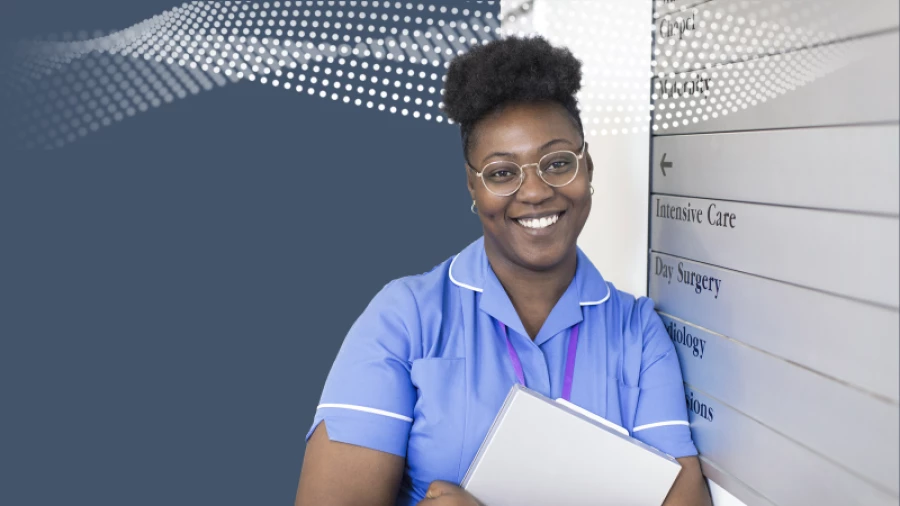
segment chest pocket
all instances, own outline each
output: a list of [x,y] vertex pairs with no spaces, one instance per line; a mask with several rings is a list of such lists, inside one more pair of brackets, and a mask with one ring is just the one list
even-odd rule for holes
[[407,457],[407,471],[416,489],[422,487],[422,494],[431,482],[437,479],[458,482],[458,472],[464,440],[467,401],[466,362],[464,358],[427,358],[414,361],[411,368],[411,381],[417,389],[417,399],[414,410],[414,418],[409,438]]

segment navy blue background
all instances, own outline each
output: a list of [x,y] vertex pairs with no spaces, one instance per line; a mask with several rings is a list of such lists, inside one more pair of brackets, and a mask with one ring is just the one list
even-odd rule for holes
[[[460,250],[482,233],[478,219],[470,213],[457,127],[376,111],[244,81],[178,100],[99,130],[55,152],[4,151],[0,180],[0,336],[0,383],[3,389],[0,504],[195,505],[292,504],[304,452],[304,442],[325,377],[346,331],[374,294],[392,278],[426,271]],[[171,2],[88,1],[6,3],[7,38],[67,31],[123,28],[174,6]]]

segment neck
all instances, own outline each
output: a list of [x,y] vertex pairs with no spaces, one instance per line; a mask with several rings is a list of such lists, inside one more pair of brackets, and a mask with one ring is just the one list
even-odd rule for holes
[[546,270],[536,271],[519,265],[505,257],[486,239],[485,250],[492,269],[505,290],[531,337],[534,338],[552,309],[572,282],[577,268],[577,249],[573,248],[560,263]]

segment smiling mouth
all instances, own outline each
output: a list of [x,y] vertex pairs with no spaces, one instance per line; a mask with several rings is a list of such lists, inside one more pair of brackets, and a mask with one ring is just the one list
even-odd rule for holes
[[529,229],[538,230],[549,228],[558,222],[564,212],[561,212],[537,218],[529,218],[515,219],[514,221],[524,227]]

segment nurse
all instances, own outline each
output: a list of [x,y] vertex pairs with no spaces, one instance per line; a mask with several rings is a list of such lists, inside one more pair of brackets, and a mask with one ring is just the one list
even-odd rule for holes
[[[566,49],[553,47],[541,37],[509,37],[479,46],[453,60],[447,74],[444,98],[446,114],[460,125],[472,211],[483,222],[483,236],[428,272],[391,281],[374,298],[349,331],[331,369],[310,431],[296,499],[296,505],[478,505],[477,499],[458,487],[512,385],[518,382],[549,397],[562,397],[625,428],[635,437],[677,458],[683,467],[664,505],[707,505],[711,503],[689,428],[678,357],[651,300],[618,291],[575,245],[591,210],[593,166],[575,98],[581,82],[581,63]],[[536,426],[534,437],[541,437],[542,427]]]

